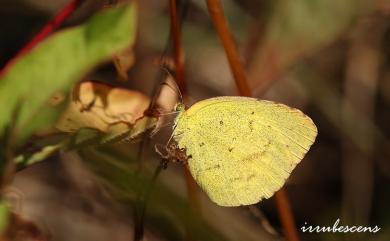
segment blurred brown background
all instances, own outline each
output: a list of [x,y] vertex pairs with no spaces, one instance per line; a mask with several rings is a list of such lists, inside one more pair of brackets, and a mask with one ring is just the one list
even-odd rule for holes
[[[390,127],[390,0],[334,0],[226,0],[222,2],[229,25],[237,43],[254,97],[277,101],[301,109],[313,119],[320,131],[316,142],[284,186],[288,192],[298,228],[305,224],[331,226],[339,217],[343,225],[381,226],[379,233],[362,235],[326,233],[312,234],[299,232],[302,240],[390,240]],[[16,211],[36,223],[55,240],[132,240],[132,218],[125,201],[121,207],[97,180],[90,167],[80,157],[71,153],[63,153],[19,173],[15,179],[15,190],[10,190],[10,199],[15,202]],[[192,102],[214,96],[238,94],[224,53],[211,21],[204,1],[179,1],[178,7],[182,10],[183,46],[185,54],[186,79]],[[103,66],[91,75],[92,79],[128,87],[151,95],[161,70],[155,61],[169,51],[169,22],[168,1],[148,0],[139,2],[139,30],[135,47],[135,63],[129,72],[129,82],[118,82],[112,65]],[[202,219],[208,226],[202,240],[283,240],[273,199],[260,202],[257,209],[215,207],[202,193]],[[0,0],[0,64],[4,65],[39,29],[53,14],[65,4],[67,0]],[[179,215],[169,205],[184,205],[182,210],[186,210],[186,189],[180,165],[172,165],[160,175],[155,188],[168,191],[183,204],[174,204],[176,199],[155,199],[152,193],[146,218],[146,240],[186,240],[185,215]],[[87,0],[63,27],[79,24],[108,1],[102,0]],[[122,144],[111,148],[120,150],[123,158],[134,157],[138,147]],[[159,160],[151,148],[146,150],[148,163],[152,170]],[[106,175],[117,175],[107,171]]]

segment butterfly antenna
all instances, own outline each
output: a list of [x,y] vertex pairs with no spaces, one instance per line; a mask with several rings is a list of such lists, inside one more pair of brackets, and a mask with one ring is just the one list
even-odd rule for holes
[[[165,123],[160,126],[156,126],[156,128],[149,134],[152,136],[153,136],[161,129],[168,126],[168,125],[172,125],[170,124],[174,123],[174,120],[170,120],[165,122],[163,122]],[[161,117],[173,115],[181,112],[180,109],[179,111],[175,111],[164,113],[158,114],[158,117]]]
[[165,148],[168,148],[168,146],[170,143],[174,135],[173,133],[174,133],[176,126],[175,126],[171,135],[165,146]]
[[158,116],[166,116],[179,113],[180,111],[181,113],[180,109],[179,111],[175,111],[164,113],[158,114]]

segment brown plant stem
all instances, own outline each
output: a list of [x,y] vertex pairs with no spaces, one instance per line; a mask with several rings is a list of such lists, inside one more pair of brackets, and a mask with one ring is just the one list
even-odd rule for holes
[[[185,79],[184,59],[184,55],[181,42],[181,28],[179,16],[177,9],[176,0],[169,0],[170,20],[170,28],[173,47],[173,55],[175,66],[175,78],[180,91],[185,100],[188,99],[188,92]],[[183,174],[185,179],[190,206],[191,208],[189,218],[194,213],[200,214],[200,206],[199,201],[198,190],[197,185],[192,176],[187,165],[183,170]],[[187,240],[193,240],[191,234],[189,228],[190,223],[187,221]]]
[[149,198],[152,192],[157,178],[166,165],[167,164],[165,160],[161,160],[160,164],[157,166],[153,174],[152,178],[150,182],[145,188],[142,193],[138,193],[137,201],[137,205],[134,211],[135,222],[134,227],[134,236],[133,240],[135,241],[139,241],[143,240],[144,236],[144,222],[145,214],[148,202],[150,198]]
[[[136,198],[133,207],[134,214],[133,215],[134,226],[133,241],[139,241],[143,239],[144,233],[144,216],[143,218],[145,204],[145,200],[143,196],[142,189],[141,191],[138,187],[136,190]],[[143,152],[145,149],[145,147],[149,141],[148,139],[144,139],[140,144],[140,146],[137,155],[137,160],[138,160],[135,173],[136,173],[136,177],[137,177],[142,174],[144,158]]]
[[178,13],[176,4],[176,0],[169,0],[170,16],[170,27],[171,35],[173,43],[173,54],[175,66],[175,78],[183,96],[187,95],[187,87],[185,82],[184,57],[181,41],[181,31],[180,20],[178,16]]
[[[206,0],[209,12],[212,18],[213,22],[223,46],[227,56],[237,87],[241,96],[251,96],[251,92],[245,76],[244,70],[242,66],[240,61],[238,52],[224,16],[222,6],[219,0]],[[298,241],[299,237],[296,229],[292,211],[290,207],[287,195],[283,189],[282,189],[275,193],[275,200],[280,220],[287,240],[290,241]]]
[[0,77],[4,76],[5,73],[22,57],[33,49],[36,45],[61,26],[61,25],[85,0],[71,0],[68,4],[63,7],[49,22],[44,25],[41,29],[25,46],[21,48],[15,56],[9,60],[6,64],[0,71]]
[[251,92],[247,82],[245,73],[240,60],[238,52],[224,16],[223,11],[221,4],[219,0],[206,0],[209,12],[212,19],[215,27],[224,49],[234,78],[239,91],[240,95],[247,96],[251,96]]
[[287,240],[290,241],[299,241],[299,236],[297,232],[295,223],[291,208],[289,203],[287,194],[286,194],[285,190],[281,189],[275,193],[275,201],[277,208],[279,217]]

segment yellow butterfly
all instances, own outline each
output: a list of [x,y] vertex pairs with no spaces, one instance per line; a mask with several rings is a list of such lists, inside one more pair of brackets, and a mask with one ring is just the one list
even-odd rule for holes
[[178,148],[185,151],[190,171],[195,180],[214,202],[222,206],[234,206],[255,204],[264,198],[270,198],[277,190],[281,188],[291,172],[309,150],[317,135],[317,128],[311,119],[299,110],[280,104],[268,101],[244,97],[217,97],[198,102],[185,111],[183,104],[178,104],[176,108],[179,112],[174,124],[173,138],[178,143]]

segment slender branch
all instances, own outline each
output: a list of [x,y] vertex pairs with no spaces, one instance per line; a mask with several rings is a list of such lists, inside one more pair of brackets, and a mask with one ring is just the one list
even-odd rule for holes
[[40,42],[44,39],[59,27],[60,27],[63,22],[79,7],[84,0],[71,0],[68,4],[63,7],[49,22],[45,25],[43,27],[25,46],[21,48],[15,56],[9,60],[6,64],[0,71],[0,77],[4,76],[7,71],[23,56],[29,52],[32,49]]
[[[136,188],[136,199],[133,206],[134,213],[133,218],[134,224],[134,228],[133,241],[139,241],[143,239],[144,233],[144,208],[146,208],[146,204],[143,202],[147,202],[146,201],[143,196],[142,189],[138,188]],[[141,174],[142,176],[142,171],[144,168],[144,157],[143,153],[145,149],[145,148],[149,143],[149,139],[143,139],[143,140],[140,144],[137,155],[137,162],[135,174],[136,179],[138,179]],[[158,167],[155,172],[155,173],[159,173],[160,172],[159,167]]]
[[278,232],[274,229],[274,227],[270,224],[268,220],[265,216],[256,206],[257,205],[250,205],[249,204],[248,209],[252,216],[256,218],[262,225],[265,230],[270,234],[275,236],[279,236]]
[[297,232],[295,223],[292,211],[289,203],[287,194],[286,194],[285,190],[281,189],[275,193],[275,201],[277,208],[280,220],[287,240],[290,241],[299,241],[299,236]]
[[224,16],[223,11],[221,4],[219,0],[206,0],[209,12],[211,16],[215,27],[224,49],[228,59],[229,64],[235,80],[238,89],[240,94],[244,96],[251,96],[251,92],[247,82],[245,73],[240,60],[238,52]]
[[148,202],[150,198],[149,198],[153,190],[155,182],[156,182],[157,178],[163,169],[165,169],[166,165],[167,165],[166,160],[161,160],[160,164],[157,166],[153,174],[152,178],[148,184],[145,188],[144,192],[142,194],[138,194],[137,203],[137,208],[134,210],[135,212],[134,216],[138,219],[135,223],[134,232],[134,241],[139,241],[143,239],[144,235],[144,221],[146,209]]
[[[212,18],[213,22],[223,46],[227,56],[231,69],[233,73],[236,84],[239,91],[240,95],[247,96],[251,96],[251,92],[248,85],[245,75],[244,70],[240,62],[238,52],[224,16],[222,6],[219,0],[206,0],[208,7],[209,12]],[[283,189],[282,189],[275,193],[275,200],[280,219],[283,227],[284,232],[288,241],[298,241],[299,237],[297,232],[295,226],[293,215],[289,204],[287,195]]]
[[[188,92],[186,83],[185,78],[184,59],[184,55],[181,42],[181,28],[179,16],[176,3],[176,0],[169,0],[170,15],[170,19],[171,35],[173,47],[173,54],[175,66],[175,78],[178,86],[184,99],[188,99]],[[194,180],[186,165],[183,170],[183,174],[185,179],[190,207],[190,216],[194,213],[200,214],[200,208],[198,192],[197,185]],[[187,240],[193,240],[189,230],[191,225],[187,222]]]
[[[175,0],[169,0],[171,36],[173,44],[173,51],[175,66],[175,78],[177,82],[178,87],[184,96],[188,96],[184,75],[184,66],[183,55],[181,45],[181,32],[180,27]],[[138,192],[137,197],[134,208],[134,235],[133,240],[136,241],[142,240],[144,233],[144,216],[146,208],[146,204],[147,200],[142,195],[142,193]],[[190,199],[195,198],[196,194],[193,190],[192,186],[196,185],[193,179],[188,177],[187,170],[185,170],[184,173]],[[141,145],[140,152],[138,156],[139,160],[136,173],[140,173],[142,169],[142,150],[144,150],[143,146],[146,145],[145,140]],[[153,100],[151,107],[155,104]],[[155,173],[158,173],[162,170],[157,170],[159,171]]]
[[173,44],[173,51],[175,67],[175,77],[181,92],[185,97],[187,94],[187,87],[185,81],[185,76],[183,52],[181,42],[181,33],[180,18],[179,20],[176,4],[176,0],[169,0],[170,16],[170,23],[171,33]]

